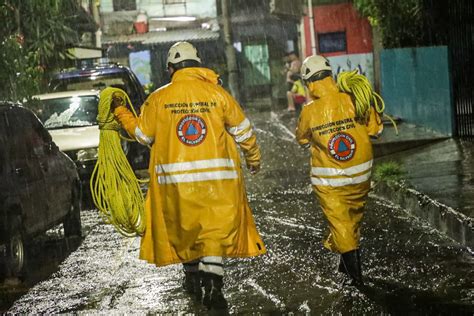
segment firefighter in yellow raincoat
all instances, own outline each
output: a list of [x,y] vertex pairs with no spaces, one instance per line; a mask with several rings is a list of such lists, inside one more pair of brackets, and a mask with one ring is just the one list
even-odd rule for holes
[[209,308],[226,308],[227,304],[222,294],[223,278],[223,257],[247,257],[260,255],[266,252],[264,245],[257,231],[246,196],[240,158],[236,143],[243,151],[246,164],[253,175],[260,169],[260,151],[251,124],[235,99],[218,84],[218,76],[212,70],[201,67],[201,60],[195,47],[188,42],[178,42],[171,47],[168,54],[168,69],[172,77],[171,83],[153,92],[142,107],[140,117],[136,119],[125,106],[119,106],[122,102],[119,97],[113,100],[115,117],[130,134],[143,144],[152,145],[149,168],[150,182],[146,203],[146,230],[141,242],[140,258],[159,266],[184,262],[185,275],[184,288],[201,299],[202,293],[201,284],[205,285],[202,302]]
[[361,122],[356,116],[355,107],[349,94],[340,92],[333,78],[330,65],[327,59],[321,56],[314,55],[307,58],[303,63],[301,70],[302,77],[313,100],[304,107],[300,116],[296,133],[297,141],[301,146],[310,148],[312,156],[311,163],[311,181],[323,211],[329,223],[329,235],[323,244],[327,249],[342,254],[338,270],[350,276],[354,285],[362,284],[362,276],[359,250],[360,224],[363,214],[367,196],[370,188],[370,180],[373,158],[370,136],[377,136],[382,132],[383,126],[379,116],[372,107],[368,123]]

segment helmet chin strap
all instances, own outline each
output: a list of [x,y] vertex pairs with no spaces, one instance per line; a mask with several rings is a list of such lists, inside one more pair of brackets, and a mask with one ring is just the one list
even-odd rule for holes
[[168,70],[169,73],[171,78],[172,78],[175,72],[181,69],[193,67],[202,67],[201,63],[198,62],[194,60],[185,60],[175,64],[169,63],[168,64],[168,69],[170,69],[173,71]]
[[326,78],[327,77],[332,76],[332,71],[328,70],[323,70],[315,74],[308,79],[304,80],[305,84],[309,84],[309,83],[321,80]]
[[170,76],[171,79],[176,71],[176,69],[171,65],[173,64],[169,64],[168,67],[168,72]]

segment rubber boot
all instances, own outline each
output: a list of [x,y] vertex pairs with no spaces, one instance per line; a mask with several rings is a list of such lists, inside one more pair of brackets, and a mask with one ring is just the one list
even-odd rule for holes
[[185,271],[185,275],[183,283],[183,287],[187,293],[192,294],[195,296],[198,301],[201,301],[202,297],[201,278],[201,272],[191,272]]
[[183,282],[183,287],[186,292],[190,294],[192,294],[194,291],[194,281],[193,274],[196,272],[191,272],[185,271],[184,274],[185,274]]
[[223,314],[227,312],[228,304],[222,292],[223,282],[223,277],[215,274],[204,272],[203,275],[203,280],[202,278],[204,288],[203,305],[207,307],[211,311],[218,311]]
[[360,256],[360,251],[357,249],[341,254],[341,258],[338,270],[348,275],[352,280],[351,285],[358,286],[363,285],[361,265]]
[[337,271],[342,273],[347,274],[347,272],[345,268],[342,256],[342,254],[341,254],[339,259],[339,263]]

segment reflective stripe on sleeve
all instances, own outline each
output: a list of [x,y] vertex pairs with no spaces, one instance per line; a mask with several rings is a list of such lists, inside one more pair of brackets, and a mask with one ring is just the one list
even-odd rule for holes
[[312,175],[315,176],[348,176],[356,174],[361,173],[368,170],[372,167],[373,161],[374,160],[371,160],[364,163],[344,169],[332,168],[312,167]]
[[145,145],[149,145],[153,143],[154,139],[153,137],[149,137],[144,134],[138,126],[135,129],[135,134],[136,138],[141,144]]
[[250,122],[246,117],[239,125],[227,128],[228,131],[231,135],[236,136],[244,131],[248,128],[250,127]]
[[158,183],[162,184],[179,183],[184,183],[205,181],[216,180],[233,179],[237,179],[238,175],[236,171],[211,171],[207,172],[202,172],[183,174],[166,175],[162,176],[158,176]]
[[239,124],[239,125],[227,128],[227,131],[232,135],[234,139],[237,143],[241,143],[249,139],[253,134],[250,121],[246,118]]
[[244,134],[238,136],[234,136],[235,141],[238,143],[240,143],[245,141],[251,137],[253,135],[253,131],[251,130],[250,130]]
[[313,185],[322,186],[338,187],[343,186],[357,184],[362,183],[369,180],[370,179],[371,171],[359,176],[351,178],[352,177],[346,178],[327,178],[311,177],[311,181]]
[[174,172],[195,170],[202,169],[224,167],[234,167],[235,165],[233,159],[216,158],[218,159],[201,160],[185,162],[179,162],[175,163],[163,164],[156,165],[155,169],[157,174],[164,173],[169,173]]

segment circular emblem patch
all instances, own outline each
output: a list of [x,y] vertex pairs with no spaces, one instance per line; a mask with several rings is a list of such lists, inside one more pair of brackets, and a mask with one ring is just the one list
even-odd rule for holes
[[356,144],[354,139],[349,134],[343,133],[339,133],[331,137],[329,141],[328,146],[331,156],[335,159],[339,161],[345,161],[350,160],[353,156],[355,152],[356,148]]
[[194,146],[198,145],[203,142],[206,136],[206,125],[204,121],[201,117],[193,115],[187,115],[180,120],[177,125],[177,135],[180,141],[184,144],[190,146]]

